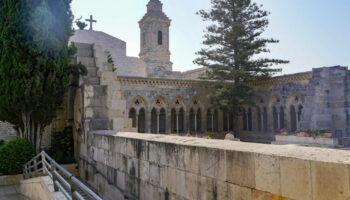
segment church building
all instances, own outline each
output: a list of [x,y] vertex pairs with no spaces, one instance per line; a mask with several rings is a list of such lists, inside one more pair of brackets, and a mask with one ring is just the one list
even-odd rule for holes
[[[139,57],[129,57],[126,53],[126,42],[100,31],[88,30],[77,30],[71,40],[78,48],[77,60],[86,66],[89,73],[80,80],[79,88],[71,89],[66,96],[63,110],[59,114],[52,127],[58,130],[70,125],[74,127],[76,142],[81,144],[80,151],[86,151],[87,134],[92,131],[112,130],[117,131],[162,134],[185,134],[202,135],[210,133],[225,133],[234,131],[234,125],[238,126],[240,139],[244,141],[265,142],[275,141],[275,130],[282,130],[294,135],[299,129],[316,129],[323,128],[332,132],[333,137],[342,138],[349,137],[350,131],[349,103],[350,97],[349,89],[350,85],[348,79],[350,75],[348,68],[339,66],[318,68],[308,72],[275,77],[267,81],[253,83],[256,94],[255,105],[245,107],[238,122],[234,123],[232,115],[224,110],[213,109],[208,98],[211,91],[206,87],[213,82],[203,80],[199,78],[207,69],[201,68],[184,72],[173,71],[169,44],[171,20],[163,11],[163,4],[158,0],[150,0],[147,6],[147,12],[139,22],[140,32],[140,52]],[[108,56],[112,57],[115,64],[108,62]]]

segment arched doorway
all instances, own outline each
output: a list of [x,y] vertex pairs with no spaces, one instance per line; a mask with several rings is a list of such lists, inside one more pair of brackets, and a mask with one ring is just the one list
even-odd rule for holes
[[172,133],[176,133],[178,132],[177,129],[177,116],[175,108],[174,107],[171,111],[171,131]]
[[132,128],[136,128],[137,126],[137,119],[136,110],[133,108],[131,108],[129,112],[129,117],[132,121]]
[[291,132],[295,132],[297,129],[297,116],[296,111],[294,105],[291,105],[290,108],[290,124]]
[[213,126],[212,128],[213,123],[211,111],[209,108],[207,111],[207,130],[208,132],[212,132],[213,130]]
[[248,130],[251,131],[253,130],[253,124],[252,113],[252,109],[250,108],[248,108]]
[[243,130],[246,131],[247,129],[247,117],[246,110],[244,109],[243,108],[242,113],[243,117],[242,115]]
[[196,131],[195,128],[195,122],[196,124],[195,119],[195,114],[193,108],[191,108],[190,111],[190,131],[195,132]]
[[156,133],[158,132],[157,127],[158,126],[157,121],[157,112],[155,108],[153,108],[151,112],[151,131],[152,133]]
[[144,108],[141,108],[139,112],[138,119],[138,132],[140,133],[144,133],[146,132],[145,123],[146,119],[145,110]]
[[201,132],[202,130],[201,125],[202,113],[200,107],[197,111],[196,116],[196,130],[197,132]]
[[268,130],[268,118],[267,109],[268,108],[264,107],[263,120],[263,128],[266,133]]
[[165,133],[166,131],[166,112],[164,108],[163,107],[160,111],[159,118],[159,133]]
[[276,108],[277,107],[273,107],[273,127],[274,129],[278,129],[279,127],[278,116],[278,112]]
[[285,116],[284,109],[281,105],[280,112],[280,116],[279,114],[280,120],[280,129],[285,129]]
[[261,110],[258,106],[257,111],[257,116],[258,130],[259,132],[262,131],[262,117]]

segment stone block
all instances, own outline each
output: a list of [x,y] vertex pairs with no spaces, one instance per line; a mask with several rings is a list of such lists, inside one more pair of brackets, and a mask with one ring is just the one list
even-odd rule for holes
[[230,194],[233,194],[230,199],[237,200],[252,200],[252,189],[244,187],[243,187],[236,185],[231,185],[229,186]]
[[158,164],[150,163],[149,166],[149,179],[150,183],[151,183],[155,185],[160,185],[160,184],[161,178],[160,180],[161,174],[161,169],[159,165]]
[[130,177],[139,177],[139,160],[135,158],[127,157],[128,162],[127,165],[127,172]]
[[175,192],[175,188],[176,180],[175,175],[176,177],[175,170],[175,169],[168,167],[161,167],[160,170],[161,170],[160,183],[161,188],[167,188],[169,192]]
[[253,189],[252,192],[252,198],[250,199],[255,200],[271,200],[271,194],[266,192],[261,191]]
[[124,190],[125,190],[125,173],[123,172],[117,171],[117,181],[116,179],[117,186]]
[[200,166],[199,155],[198,148],[196,147],[182,147],[184,150],[184,168],[186,171],[198,174],[200,173]]
[[310,166],[310,162],[305,160],[290,158],[284,158],[280,157],[281,180],[281,190],[282,196],[287,197],[292,199],[303,200],[312,200],[312,190],[311,181]]
[[226,160],[225,155],[226,157],[226,153],[224,150],[205,148],[198,148],[199,152],[200,170],[200,175],[205,176],[224,181],[226,181]]
[[[148,142],[148,149],[149,161],[155,163],[165,166],[168,166],[168,157],[166,149],[167,148],[167,144],[163,143]],[[169,157],[171,155],[170,153]]]
[[141,180],[149,182],[147,181],[150,181],[150,165],[148,161],[140,160],[140,176],[139,176]]
[[349,166],[344,164],[328,163],[319,162],[311,161],[311,172],[312,182],[313,200],[324,200],[335,199],[333,200],[342,199],[350,199],[350,189],[349,191],[350,186],[349,182],[350,178],[349,173]]
[[256,189],[263,191],[266,191],[275,194],[281,194],[280,173],[280,168],[279,157],[275,156],[264,155],[260,154],[256,154],[255,157],[255,179]]
[[255,158],[253,153],[246,152],[228,151],[226,153],[226,163],[227,177],[227,181],[234,184],[242,186],[250,187],[251,188],[255,188]]

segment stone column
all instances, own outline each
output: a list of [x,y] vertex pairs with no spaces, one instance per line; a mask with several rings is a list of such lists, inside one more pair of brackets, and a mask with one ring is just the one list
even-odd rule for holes
[[[194,112],[194,122],[195,124],[194,123],[195,127],[195,133],[197,133],[197,113],[198,115],[197,111],[195,114]],[[191,126],[191,125],[190,124],[190,126]]]
[[140,114],[136,113],[136,124],[137,132],[139,132],[139,122],[138,124],[139,120],[139,115]]
[[160,129],[159,124],[160,126],[159,121],[160,123],[159,116],[159,112],[157,112],[157,134],[159,134]]
[[179,133],[179,115],[177,111],[176,113],[176,131],[178,135]]

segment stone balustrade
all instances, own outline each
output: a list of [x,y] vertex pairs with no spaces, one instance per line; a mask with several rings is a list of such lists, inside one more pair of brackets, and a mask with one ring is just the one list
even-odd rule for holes
[[350,152],[341,150],[305,147],[300,147],[292,145],[270,145],[217,140],[211,140],[172,136],[129,133],[116,133],[112,131],[91,132],[88,136],[88,150],[85,158],[109,179],[110,184],[89,165],[81,160],[80,167],[80,176],[95,188],[104,199],[118,199],[121,195],[114,185],[118,186],[130,194],[140,199],[209,199],[260,200],[264,199],[278,200],[282,199],[305,200],[342,200],[350,198]]

